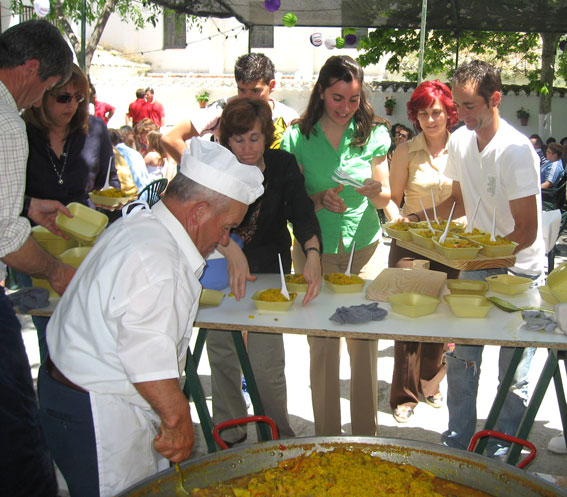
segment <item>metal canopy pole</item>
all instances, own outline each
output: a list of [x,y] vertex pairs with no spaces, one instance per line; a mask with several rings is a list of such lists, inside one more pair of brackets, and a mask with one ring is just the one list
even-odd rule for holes
[[427,12],[427,0],[422,0],[421,24],[420,41],[419,63],[418,70],[418,85],[422,82],[423,76],[424,51],[425,49],[426,24]]

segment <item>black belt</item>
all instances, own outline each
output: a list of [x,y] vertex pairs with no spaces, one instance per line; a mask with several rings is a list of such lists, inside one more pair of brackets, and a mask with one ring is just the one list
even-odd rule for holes
[[46,370],[49,376],[56,381],[68,387],[80,392],[84,393],[88,393],[88,391],[84,389],[73,383],[64,376],[58,369],[54,364],[48,355],[46,362]]

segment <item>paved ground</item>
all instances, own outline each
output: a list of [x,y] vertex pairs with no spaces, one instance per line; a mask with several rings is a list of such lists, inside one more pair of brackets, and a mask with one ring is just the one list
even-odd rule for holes
[[[415,414],[406,425],[400,425],[393,419],[388,401],[393,367],[393,340],[380,340],[379,345],[378,378],[379,400],[379,435],[385,437],[419,440],[438,444],[440,435],[447,428],[448,412],[446,407],[435,409],[424,403],[417,406]],[[313,436],[314,432],[309,381],[309,357],[307,341],[304,336],[284,335],[287,362],[286,371],[288,390],[288,404],[292,426],[298,436]],[[535,444],[538,451],[537,459],[529,466],[529,471],[551,475],[567,477],[567,456],[553,454],[547,448],[548,441],[562,431],[554,388],[550,387],[539,411],[529,439]],[[486,346],[484,352],[477,407],[479,419],[478,429],[482,428],[496,391],[498,347]],[[344,346],[341,364],[341,385],[342,391],[341,408],[344,434],[350,434],[350,422],[348,392],[349,376],[348,354]],[[29,318],[23,316],[24,338],[33,372],[36,377],[39,359],[35,330]],[[535,355],[530,372],[532,389],[546,360],[546,351],[539,349]],[[210,372],[205,350],[200,364],[199,371],[207,396],[210,401]],[[196,456],[206,453],[206,448],[199,425],[195,425],[197,440],[194,452]],[[247,444],[255,442],[255,431],[249,428]],[[560,254],[567,256],[567,239],[560,247]],[[446,392],[446,379],[441,384],[442,393]],[[193,407],[194,419],[198,422],[195,409]],[[556,265],[564,259],[559,256]],[[567,384],[563,368],[563,381]],[[567,479],[564,484],[567,489]]]

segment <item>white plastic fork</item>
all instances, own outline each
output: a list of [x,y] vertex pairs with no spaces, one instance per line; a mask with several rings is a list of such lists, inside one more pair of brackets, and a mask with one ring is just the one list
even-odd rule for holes
[[476,204],[473,214],[471,218],[468,223],[466,230],[465,228],[465,233],[472,233],[472,232],[474,228],[474,222],[480,204],[481,198],[479,197]]
[[112,155],[109,160],[109,163],[106,178],[105,183],[102,189],[102,190],[106,190],[110,188],[109,179],[110,171],[112,163]]
[[496,242],[495,231],[496,213],[496,208],[494,208],[493,211],[493,216],[492,229],[490,237],[490,241],[492,242]]
[[[349,182],[348,184],[349,184],[358,188],[365,186],[360,182],[341,169],[340,168],[336,168],[333,172],[333,176]],[[344,183],[342,184],[346,184],[348,183]]]
[[282,264],[281,257],[280,253],[278,253],[278,257],[280,270],[281,280],[281,293],[288,301],[290,298],[285,281],[285,277]]
[[444,243],[447,237],[449,231],[451,219],[453,214],[456,203],[454,202],[452,206],[445,230],[444,231],[439,240],[439,243]]
[[420,202],[429,228],[432,233],[435,233],[435,231],[432,226],[430,221],[423,203],[422,199],[420,197]]
[[333,181],[334,181],[341,184],[351,186],[355,188],[359,188],[362,187],[362,186],[363,185],[358,182],[353,181],[342,178],[336,177],[337,176],[332,176]]
[[439,221],[437,217],[436,208],[436,204],[433,189],[431,189],[431,193],[432,203],[433,209],[434,219],[437,224],[439,224]]
[[345,274],[349,277],[351,276],[351,269],[353,258],[354,253],[355,249],[355,242],[353,239],[352,246],[352,247],[349,260]]

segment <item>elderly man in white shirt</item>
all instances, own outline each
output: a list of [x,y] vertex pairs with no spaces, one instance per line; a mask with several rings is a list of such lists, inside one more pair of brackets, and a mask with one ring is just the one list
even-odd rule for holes
[[249,204],[263,193],[263,177],[257,168],[240,164],[231,152],[217,144],[195,138],[182,158],[180,172],[169,185],[163,199],[150,210],[143,204],[125,207],[123,218],[115,223],[102,235],[80,267],[67,292],[56,309],[47,331],[50,360],[40,373],[40,414],[54,458],[66,478],[72,497],[111,496],[136,482],[188,457],[195,440],[189,407],[178,381],[185,364],[189,341],[201,290],[199,280],[205,264],[204,259],[218,244],[227,245],[230,229],[240,224]]

